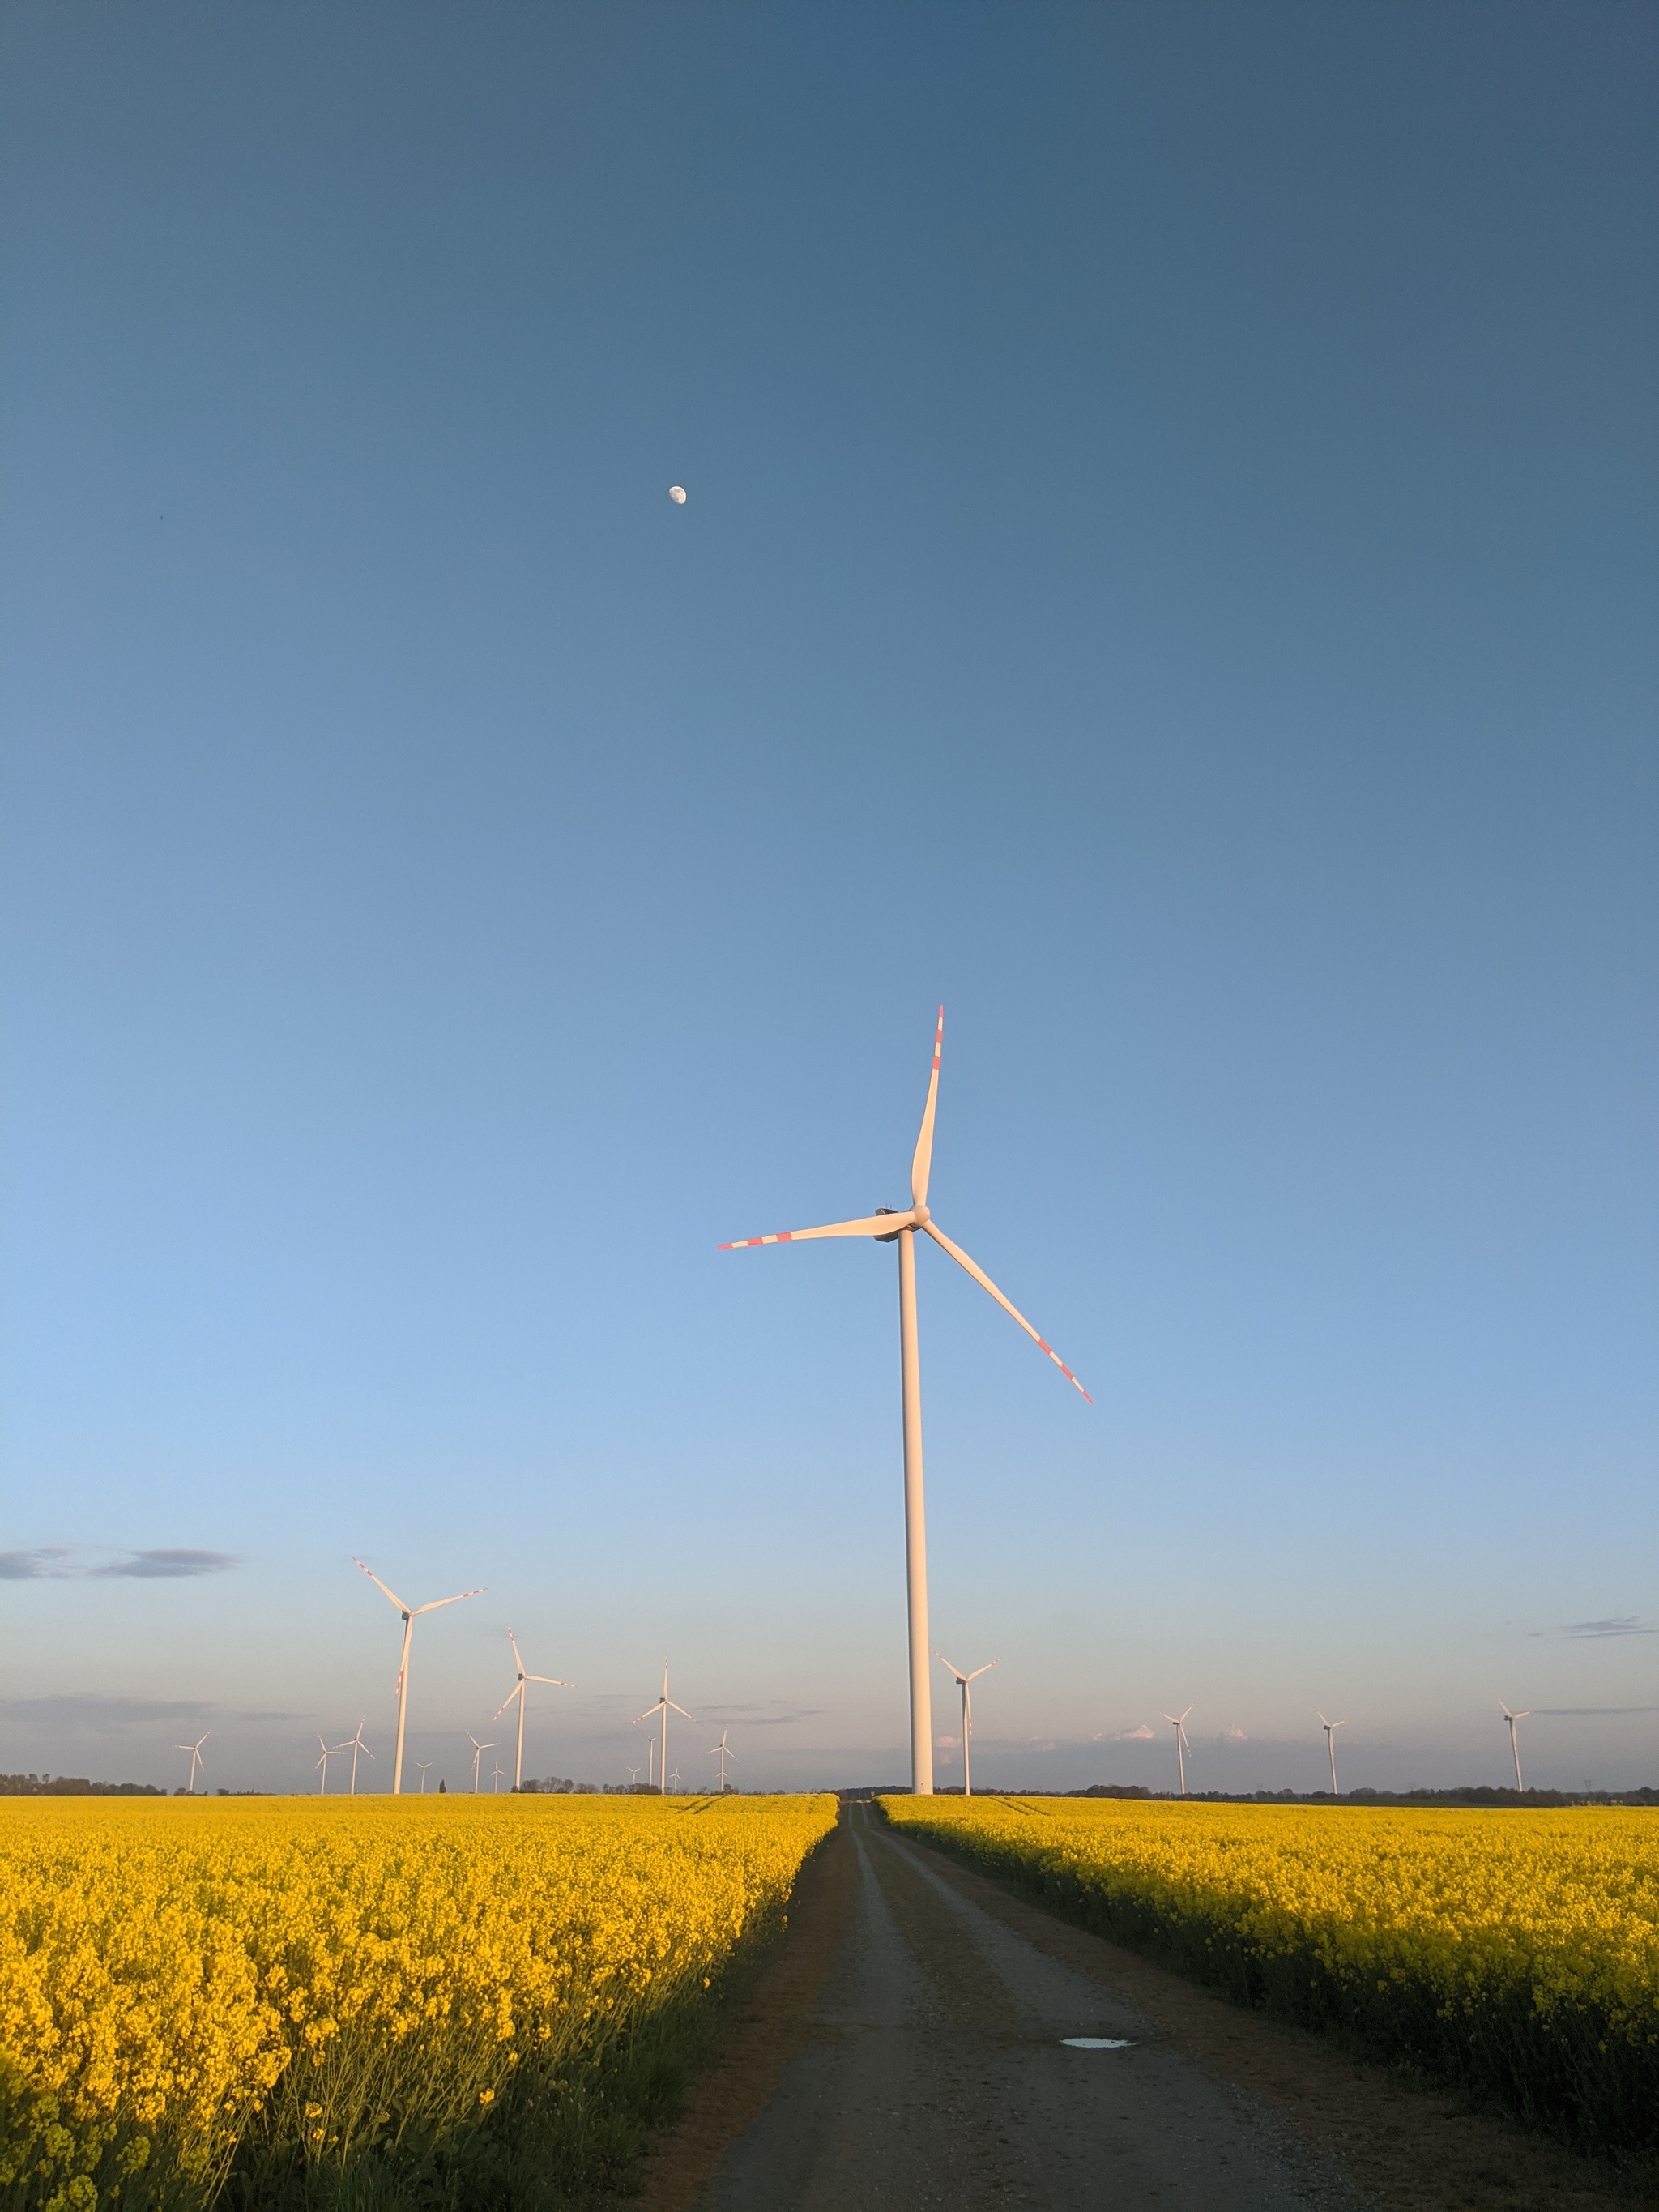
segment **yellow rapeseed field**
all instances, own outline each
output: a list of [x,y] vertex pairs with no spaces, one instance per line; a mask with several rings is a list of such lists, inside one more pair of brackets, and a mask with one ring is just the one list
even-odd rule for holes
[[589,1797],[205,1801],[13,1800],[0,1805],[0,2200],[64,2212],[91,2212],[98,2203],[205,2203],[256,2150],[266,2170],[343,2172],[369,2154],[447,2156],[487,2125],[497,2100],[532,2096],[567,2112],[603,2093],[603,2061],[716,1979],[747,1934],[780,1917],[803,1859],[835,1822],[833,1797],[696,1800]]
[[1413,2061],[1595,2140],[1650,2145],[1659,2133],[1659,1818],[1642,1810],[1477,1811],[1221,1805],[1183,1802],[890,1797],[882,1804],[893,1826],[1028,1887],[1105,1936],[1157,1949],[1188,1972],[1315,2023],[1341,2023],[1374,2049]]

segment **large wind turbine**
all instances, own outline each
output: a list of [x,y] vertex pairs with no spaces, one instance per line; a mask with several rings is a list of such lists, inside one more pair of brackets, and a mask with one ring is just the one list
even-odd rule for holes
[[1188,1745],[1184,1727],[1184,1721],[1189,1715],[1194,1707],[1190,1705],[1181,1716],[1176,1717],[1164,1712],[1162,1717],[1172,1723],[1176,1732],[1180,1790],[1179,1793],[1183,1799],[1187,1794],[1184,1775],[1184,1752]]
[[963,1761],[964,1768],[963,1796],[971,1796],[970,1760],[971,1714],[971,1681],[1001,1662],[1000,1659],[988,1662],[969,1674],[964,1674],[936,1649],[934,1654],[954,1676],[961,1692]]
[[664,1663],[663,1690],[660,1698],[637,1717],[632,1724],[636,1725],[659,1712],[661,1716],[661,1757],[659,1764],[659,1795],[668,1795],[667,1751],[668,1713],[672,1710],[698,1726],[695,1717],[669,1698],[669,1662],[665,1656]]
[[570,1683],[554,1678],[529,1675],[525,1669],[512,1630],[509,1626],[506,1632],[513,1652],[517,1671],[517,1685],[492,1718],[497,1721],[516,1698],[519,1706],[514,1784],[515,1794],[521,1790],[525,1718],[528,1682],[534,1681],[554,1686],[574,1686]]
[[1338,1795],[1336,1765],[1334,1757],[1334,1735],[1336,1729],[1347,1723],[1346,1720],[1333,1723],[1327,1720],[1321,1711],[1317,1716],[1327,1736],[1330,1765],[1331,1791],[1334,1802]]
[[395,1692],[398,1701],[398,1723],[392,1794],[401,1794],[401,1772],[404,1751],[407,1686],[413,1618],[483,1592],[484,1586],[419,1607],[409,1607],[381,1582],[361,1559],[353,1554],[354,1562],[401,1613],[405,1628]]
[[177,1744],[174,1747],[178,1752],[189,1753],[191,1759],[190,1776],[186,1794],[194,1794],[195,1779],[198,1766],[205,1766],[201,1756],[201,1746],[210,1734],[210,1730],[206,1732],[192,1744]]
[[1086,1400],[1090,1395],[1048,1345],[975,1262],[936,1225],[927,1205],[941,1055],[944,1011],[939,1008],[927,1097],[911,1168],[911,1206],[904,1211],[880,1207],[872,1217],[742,1240],[718,1248],[730,1250],[832,1237],[866,1237],[898,1245],[913,1794],[932,1795],[933,1789],[921,1420],[915,1264],[915,1233],[922,1230],[960,1265],[1027,1333]]
[[1519,1760],[1516,1732],[1516,1724],[1520,1719],[1531,1717],[1531,1708],[1518,1713],[1512,1712],[1500,1698],[1499,1704],[1509,1727],[1517,1795],[1523,1793],[1521,1764]]

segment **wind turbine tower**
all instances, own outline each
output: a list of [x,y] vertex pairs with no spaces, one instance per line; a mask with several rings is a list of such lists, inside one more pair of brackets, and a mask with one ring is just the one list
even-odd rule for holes
[[727,1788],[726,1765],[728,1759],[735,1760],[738,1755],[730,1749],[728,1742],[729,1727],[723,1728],[721,1738],[716,1745],[708,1747],[704,1755],[717,1756],[720,1761],[718,1779],[718,1790],[724,1795]]
[[1184,1728],[1184,1721],[1189,1715],[1194,1707],[1190,1705],[1179,1717],[1164,1712],[1163,1716],[1175,1729],[1178,1760],[1179,1793],[1183,1799],[1187,1794],[1184,1775],[1184,1750],[1188,1747]]
[[1521,1764],[1519,1759],[1516,1729],[1519,1720],[1531,1716],[1532,1708],[1520,1712],[1512,1712],[1500,1698],[1500,1708],[1505,1717],[1509,1730],[1517,1795],[1523,1794]]
[[1086,1400],[1090,1395],[1054,1352],[969,1255],[945,1236],[931,1217],[927,1198],[942,1046],[944,1011],[939,1008],[927,1102],[911,1166],[911,1205],[904,1211],[880,1207],[870,1217],[742,1240],[719,1248],[732,1250],[834,1237],[862,1237],[898,1245],[898,1263],[913,1794],[931,1795],[933,1790],[921,1419],[915,1259],[915,1235],[924,1231],[963,1268],[1026,1332]]
[[194,1795],[196,1777],[199,1766],[204,1768],[204,1762],[201,1757],[201,1747],[211,1734],[210,1730],[206,1732],[193,1744],[178,1744],[173,1747],[179,1752],[189,1754],[191,1759],[190,1774],[187,1788],[188,1794]]
[[499,1747],[495,1742],[482,1743],[469,1733],[469,1740],[474,1747],[474,1794],[479,1794],[480,1786],[479,1773],[483,1749]]
[[517,1685],[492,1718],[498,1720],[514,1701],[518,1702],[517,1739],[514,1789],[516,1793],[521,1790],[525,1720],[525,1711],[527,1702],[527,1683],[533,1681],[553,1686],[574,1686],[571,1683],[555,1679],[529,1675],[524,1668],[510,1625],[506,1632],[512,1649],[517,1673]]
[[969,1674],[964,1674],[936,1649],[935,1655],[953,1675],[959,1687],[961,1696],[963,1764],[963,1796],[971,1796],[970,1747],[972,1724],[970,1682],[1001,1662],[1000,1659],[989,1662]]
[[401,1613],[404,1626],[402,1650],[395,1691],[398,1703],[398,1718],[394,1767],[393,1794],[400,1794],[406,1715],[406,1699],[413,1619],[422,1614],[483,1593],[484,1586],[420,1607],[409,1607],[374,1575],[361,1558],[353,1555],[354,1562]]
[[364,1722],[360,1720],[359,1727],[354,1737],[346,1745],[340,1747],[341,1750],[350,1749],[352,1755],[352,1766],[349,1795],[355,1798],[358,1756],[360,1753],[373,1760],[375,1756],[362,1741],[362,1730]]
[[[672,1700],[669,1695],[669,1662],[665,1656],[664,1663],[663,1688],[659,1699],[636,1717],[632,1724],[637,1725],[659,1713],[661,1724],[660,1759],[657,1769],[659,1780],[659,1794],[665,1796],[668,1791],[667,1749],[669,1711],[677,1712],[698,1726],[696,1717]],[[679,1777],[676,1769],[676,1784]]]
[[1331,1792],[1334,1800],[1338,1796],[1337,1773],[1334,1746],[1334,1735],[1336,1729],[1347,1723],[1346,1719],[1333,1723],[1327,1720],[1322,1711],[1317,1717],[1327,1736],[1330,1770]]

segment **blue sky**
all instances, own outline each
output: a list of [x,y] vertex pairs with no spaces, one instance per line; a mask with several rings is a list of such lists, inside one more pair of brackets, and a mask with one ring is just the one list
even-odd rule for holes
[[452,1783],[510,1680],[508,1620],[535,1668],[577,1681],[532,1717],[532,1768],[618,1779],[668,1650],[680,1700],[731,1734],[750,1785],[902,1775],[906,1723],[894,1261],[865,1244],[716,1255],[721,1240],[860,1212],[903,1196],[938,1002],[948,1009],[933,1207],[1085,1380],[1091,1410],[941,1253],[920,1255],[934,1634],[961,1664],[1002,1655],[979,1705],[977,1774],[1013,1784],[1168,1779],[1159,1711],[1194,1705],[1194,1786],[1317,1785],[1320,1708],[1345,1713],[1344,1781],[1503,1779],[1502,1697],[1527,1706],[1529,1779],[1659,1780],[1656,1490],[1656,313],[1658,25],[1642,7],[15,8],[0,27],[0,240],[10,313],[1,363],[0,1436],[7,1514],[1,1765],[173,1779],[173,1741],[210,1726],[214,1783],[301,1787],[318,1729],[387,1749],[398,1623],[349,1555],[415,1600],[489,1585],[418,1632],[410,1741]]

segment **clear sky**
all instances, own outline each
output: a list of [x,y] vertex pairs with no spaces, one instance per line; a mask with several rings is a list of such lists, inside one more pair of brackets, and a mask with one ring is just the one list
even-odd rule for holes
[[365,1729],[386,1784],[398,1623],[349,1554],[415,1601],[488,1584],[416,1632],[410,1745],[454,1786],[510,1681],[508,1620],[535,1670],[575,1680],[532,1711],[531,1771],[622,1779],[669,1652],[688,1775],[726,1721],[745,1785],[898,1778],[907,1765],[896,1275],[892,1249],[860,1243],[717,1255],[718,1243],[902,1200],[939,1001],[947,1012],[933,1208],[1084,1378],[1092,1409],[937,1249],[919,1254],[935,1639],[982,1684],[976,1774],[1012,1785],[1173,1779],[1164,1711],[1191,1705],[1194,1787],[1318,1786],[1318,1708],[1342,1717],[1345,1784],[1505,1778],[1499,1696],[1524,1707],[1528,1780],[1659,1782],[1656,592],[1659,18],[1649,5],[568,7],[44,5],[0,21],[0,1411],[5,1765],[182,1781],[173,1743],[210,1727],[210,1783],[306,1787],[316,1736]]

